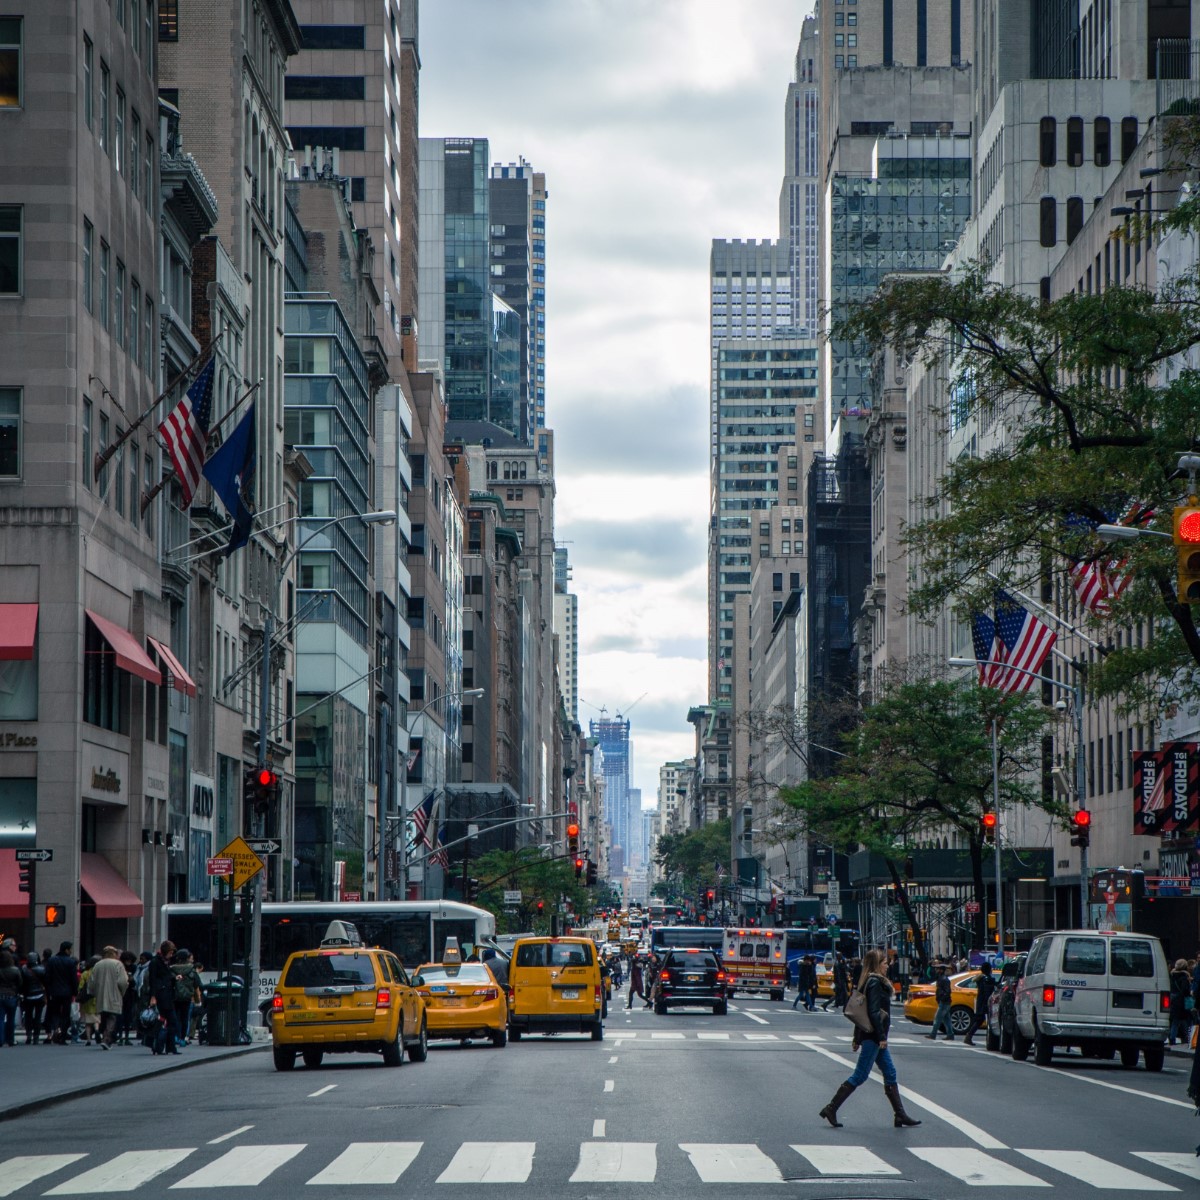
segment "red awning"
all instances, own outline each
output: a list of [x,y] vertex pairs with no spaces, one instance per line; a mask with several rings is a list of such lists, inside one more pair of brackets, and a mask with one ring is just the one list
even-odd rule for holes
[[38,609],[37,603],[0,603],[0,660],[33,660],[34,654]]
[[100,616],[91,610],[84,610],[103,638],[115,652],[117,666],[150,682],[160,686],[163,682],[161,673],[130,632]]
[[97,918],[123,918],[144,916],[144,904],[113,867],[98,853],[82,852],[81,857],[81,887],[94,904]]
[[19,874],[14,850],[0,850],[0,921],[25,920],[29,913],[29,895],[19,891]]
[[170,683],[174,689],[182,692],[191,697],[196,695],[196,685],[186,670],[172,651],[166,644],[153,638],[147,638],[166,668]]

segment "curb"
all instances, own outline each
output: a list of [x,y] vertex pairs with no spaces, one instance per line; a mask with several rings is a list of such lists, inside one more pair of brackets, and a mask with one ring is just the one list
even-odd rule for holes
[[8,1120],[65,1102],[167,1075],[182,1070],[200,1067],[210,1063],[224,1061],[264,1049],[264,1045],[253,1045],[247,1046],[228,1047],[225,1053],[212,1054],[202,1058],[191,1058],[186,1061],[139,1074],[114,1078],[82,1086],[66,1091],[9,1106],[0,1110],[0,1124]]

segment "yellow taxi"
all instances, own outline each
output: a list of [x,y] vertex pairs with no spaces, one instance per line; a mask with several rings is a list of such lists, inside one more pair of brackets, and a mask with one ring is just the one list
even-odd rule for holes
[[[949,1019],[951,1028],[956,1036],[965,1034],[970,1025],[974,1013],[978,983],[981,973],[978,969],[950,975],[952,989]],[[931,1025],[937,1010],[934,982],[912,985],[904,1007],[904,1016],[915,1023]]]
[[385,1066],[400,1066],[405,1050],[411,1062],[425,1062],[428,1050],[428,1027],[425,1003],[395,955],[381,948],[363,946],[354,925],[334,920],[318,949],[295,952],[288,957],[272,999],[271,1024],[274,1064],[277,1071],[293,1070],[298,1053],[308,1068],[319,1067],[325,1053],[367,1052],[381,1054]]
[[456,1039],[465,1045],[471,1038],[487,1038],[499,1049],[507,1044],[508,1005],[506,992],[487,965],[478,961],[462,962],[456,939],[451,938],[440,963],[428,963],[421,966],[413,977],[413,984],[425,1003],[430,1039]]
[[569,937],[535,937],[519,939],[515,945],[509,971],[509,1035],[516,1042],[527,1032],[587,1031],[595,1042],[603,1039],[604,996],[597,951],[590,939]]

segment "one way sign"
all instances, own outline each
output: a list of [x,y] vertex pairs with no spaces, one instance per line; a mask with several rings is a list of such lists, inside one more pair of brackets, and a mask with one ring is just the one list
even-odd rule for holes
[[247,839],[247,843],[251,849],[259,856],[278,853],[281,849],[281,845],[277,840],[269,839]]
[[16,850],[15,855],[15,861],[20,862],[48,862],[53,860],[53,850],[39,848],[35,849]]

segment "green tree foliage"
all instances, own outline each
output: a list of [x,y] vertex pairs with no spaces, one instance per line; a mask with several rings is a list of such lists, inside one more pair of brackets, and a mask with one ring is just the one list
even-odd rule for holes
[[700,890],[718,884],[717,866],[721,865],[730,874],[731,823],[728,818],[684,833],[663,835],[657,840],[656,859],[666,875],[673,894],[693,896]]
[[[574,917],[569,919],[571,924],[584,924],[591,915],[592,901],[584,880],[575,878],[573,859],[547,857],[535,847],[526,847],[515,851],[493,851],[472,860],[469,866],[470,875],[480,881],[478,904],[497,915],[497,932],[549,932],[551,915],[557,914],[561,899],[570,902]],[[508,911],[504,903],[504,890],[522,891],[522,900],[515,912]],[[536,904],[539,899],[544,903],[541,915],[537,911]]]
[[[874,704],[862,711],[859,723],[841,738],[842,752],[834,774],[780,789],[780,800],[802,813],[809,836],[847,851],[861,847],[886,857],[896,884],[903,890],[895,863],[908,852],[928,845],[951,831],[961,836],[969,850],[976,898],[986,912],[981,817],[993,796],[992,720],[998,721],[1001,813],[1020,807],[1038,807],[1066,822],[1066,807],[1054,798],[1044,799],[1039,769],[1041,740],[1050,718],[1033,696],[1001,693],[961,678],[904,678],[898,673],[892,680],[882,679]],[[915,938],[920,932],[910,910]]]
[[[1070,517],[1111,524],[1134,503],[1153,529],[1170,532],[1172,507],[1183,501],[1187,483],[1177,473],[1178,459],[1200,439],[1200,374],[1177,358],[1200,341],[1200,277],[1195,269],[1155,292],[1114,285],[1097,294],[1071,294],[1046,302],[988,282],[985,268],[977,265],[956,276],[924,276],[898,282],[852,312],[837,335],[896,348],[945,373],[955,419],[977,415],[982,437],[995,426],[1005,431],[997,446],[977,458],[963,453],[951,464],[925,515],[906,530],[906,538],[919,575],[908,601],[919,614],[933,614],[950,602],[962,608],[990,608],[993,573],[1005,583],[1034,593],[1076,561],[1110,562],[1116,552],[1126,557],[1132,583],[1114,604],[1110,620],[1087,617],[1101,642],[1114,637],[1113,631],[1147,622],[1155,636],[1120,639],[1093,670],[1089,683],[1103,694],[1123,694],[1130,707],[1155,701],[1169,704],[1197,691],[1200,639],[1192,609],[1175,598],[1175,556],[1169,540],[1144,537],[1115,551]],[[1133,229],[1131,253],[1155,253],[1142,231]],[[1127,246],[1118,240],[1113,245],[1119,259]]]

